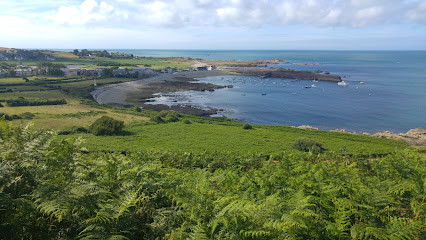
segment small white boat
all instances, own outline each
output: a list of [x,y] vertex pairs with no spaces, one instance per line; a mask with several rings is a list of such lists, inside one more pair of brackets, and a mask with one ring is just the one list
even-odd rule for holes
[[340,86],[348,86],[348,83],[344,81],[343,81],[336,83]]

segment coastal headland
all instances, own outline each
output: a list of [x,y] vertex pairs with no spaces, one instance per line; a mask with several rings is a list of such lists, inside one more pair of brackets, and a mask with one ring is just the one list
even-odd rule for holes
[[236,74],[245,75],[250,75],[266,77],[271,77],[284,78],[304,80],[316,80],[327,81],[338,82],[342,81],[341,77],[336,75],[322,74],[317,72],[311,71],[298,71],[291,69],[285,69],[281,68],[277,69],[269,68],[264,69],[260,68],[230,68],[225,71]]
[[270,65],[274,65],[279,64],[281,60],[277,59],[278,60],[254,60],[250,61],[234,60],[198,60],[198,64],[201,65],[209,66],[214,65],[223,68],[235,68],[256,67],[266,67]]

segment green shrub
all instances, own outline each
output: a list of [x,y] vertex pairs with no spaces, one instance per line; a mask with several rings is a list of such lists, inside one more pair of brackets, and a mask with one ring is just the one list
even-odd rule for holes
[[253,129],[252,125],[251,125],[247,123],[243,124],[242,128],[245,129]]
[[23,119],[32,119],[36,116],[32,113],[30,112],[25,112],[19,115],[19,117]]
[[90,132],[94,134],[95,135],[115,135],[121,132],[124,126],[124,122],[122,121],[116,120],[110,117],[106,116],[102,116],[102,117],[96,120],[90,127]]
[[319,153],[323,151],[322,144],[312,139],[306,138],[297,138],[293,144],[292,147],[300,151],[308,152]]
[[13,115],[9,115],[4,113],[0,113],[0,120],[4,118],[5,120],[10,121],[17,119],[21,119],[21,117],[15,114]]
[[165,122],[163,118],[159,116],[153,116],[155,117],[151,117],[150,120],[152,122],[154,122],[158,124],[163,123]]
[[58,130],[58,135],[69,135],[73,133],[73,131],[68,129],[64,129],[59,131]]
[[192,122],[188,119],[186,119],[182,122],[185,124],[191,124]]
[[140,107],[139,106],[135,106],[134,105],[133,110],[137,112],[141,112],[142,111]]
[[159,112],[159,116],[163,118],[165,118],[170,112],[171,111],[163,110]]
[[175,122],[179,121],[179,118],[178,117],[174,115],[172,115],[168,116],[165,120],[167,122]]
[[70,129],[64,129],[59,131],[58,134],[59,135],[68,135],[76,133],[89,133],[89,130],[83,127],[79,127],[75,126]]
[[83,127],[79,127],[76,126],[72,127],[72,131],[76,133],[89,133],[89,130]]
[[66,100],[64,99],[49,100],[47,99],[33,100],[29,100],[22,98],[24,97],[20,97],[17,99],[10,99],[6,100],[7,105],[11,107],[22,106],[32,106],[51,105],[61,105],[66,104]]

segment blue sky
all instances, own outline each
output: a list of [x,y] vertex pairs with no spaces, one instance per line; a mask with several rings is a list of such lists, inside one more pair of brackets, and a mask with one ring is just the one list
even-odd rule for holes
[[0,0],[0,47],[29,48],[62,48],[69,49],[80,48],[173,49],[302,49],[361,50],[426,50],[426,0],[227,0],[44,0]]

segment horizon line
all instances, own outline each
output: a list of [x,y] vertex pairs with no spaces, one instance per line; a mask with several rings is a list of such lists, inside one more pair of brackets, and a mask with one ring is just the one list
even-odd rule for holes
[[179,51],[426,51],[426,49],[205,49],[175,48],[166,48],[162,49],[160,48],[22,48],[4,47],[0,47],[0,48],[11,49],[35,50],[73,50],[77,49],[98,50],[157,50],[162,51],[166,50]]

